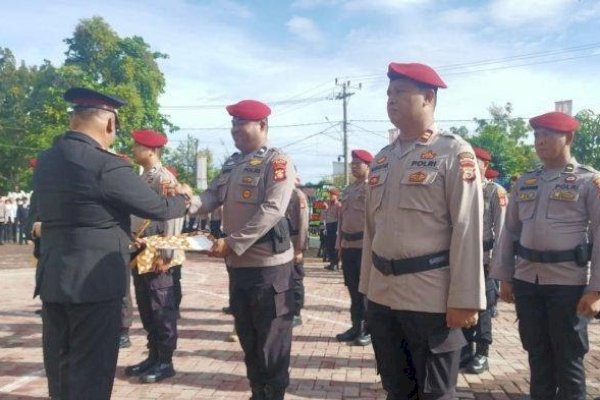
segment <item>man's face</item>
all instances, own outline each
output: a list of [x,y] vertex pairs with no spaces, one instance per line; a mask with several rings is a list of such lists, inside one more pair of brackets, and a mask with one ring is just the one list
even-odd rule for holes
[[419,121],[423,119],[423,115],[425,100],[425,91],[418,87],[414,82],[404,79],[396,79],[389,82],[387,93],[388,98],[387,105],[387,110],[389,119],[394,125],[402,130],[402,127],[409,125],[414,121]]
[[234,117],[232,120],[231,134],[235,145],[242,153],[249,153],[258,149],[263,145],[266,139],[267,123],[265,120],[257,121],[253,121],[245,120]]
[[490,162],[477,158],[477,161],[478,167],[480,171],[480,175],[482,178],[483,179],[488,168]]
[[153,150],[145,146],[135,142],[134,143],[132,147],[132,151],[134,160],[137,164],[143,164],[147,163],[150,159],[153,152]]
[[565,148],[569,145],[568,140],[569,135],[544,128],[536,128],[534,131],[534,144],[537,155],[543,161],[550,161],[555,160],[563,155]]
[[363,161],[360,159],[356,157],[352,157],[351,165],[351,172],[354,177],[358,179],[360,179],[365,178],[368,173],[368,169],[369,169],[368,165]]

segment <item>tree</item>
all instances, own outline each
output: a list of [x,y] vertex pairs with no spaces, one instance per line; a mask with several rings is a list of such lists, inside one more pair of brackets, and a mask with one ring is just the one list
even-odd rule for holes
[[571,150],[578,162],[591,166],[597,169],[600,169],[600,114],[596,114],[591,110],[581,110],[576,116],[580,124],[579,128],[575,135],[574,142]]
[[520,175],[525,171],[534,167],[537,159],[531,145],[525,144],[529,131],[527,124],[522,118],[512,118],[512,103],[507,103],[503,106],[493,105],[489,107],[490,119],[475,119],[477,126],[474,135],[469,135],[468,130],[464,127],[449,129],[454,133],[464,137],[475,147],[483,147],[494,155],[490,166],[498,171],[504,176]]
[[213,153],[207,148],[200,150],[198,149],[199,143],[198,139],[188,135],[184,141],[180,142],[176,149],[164,149],[166,150],[162,157],[165,164],[175,167],[178,173],[178,179],[180,182],[187,183],[194,188],[197,188],[197,156],[205,156],[207,159],[207,177],[209,182],[218,175],[219,169],[214,166]]

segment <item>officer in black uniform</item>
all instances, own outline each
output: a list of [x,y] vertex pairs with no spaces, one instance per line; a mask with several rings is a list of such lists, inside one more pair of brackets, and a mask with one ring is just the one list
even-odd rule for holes
[[[136,175],[128,163],[107,150],[116,138],[118,124],[117,109],[126,103],[121,99],[84,88],[72,88],[65,92],[64,99],[74,104],[69,130],[48,150],[40,154],[33,178],[34,189],[38,196],[38,210],[42,228],[41,257],[36,285],[43,303],[43,335],[44,363],[48,380],[50,398],[59,399],[105,400],[110,398],[116,368],[121,320],[121,300],[125,292],[131,214],[159,220],[183,216],[186,208],[184,196],[178,195],[167,199],[156,194]],[[176,192],[191,195],[189,188],[179,187]]]

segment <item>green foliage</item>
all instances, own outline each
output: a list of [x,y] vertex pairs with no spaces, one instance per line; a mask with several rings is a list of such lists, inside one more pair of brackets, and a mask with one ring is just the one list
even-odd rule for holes
[[493,159],[490,166],[500,172],[502,176],[520,175],[527,170],[532,169],[537,163],[537,158],[531,145],[525,143],[529,133],[528,124],[522,119],[512,117],[512,106],[510,102],[502,106],[493,105],[489,107],[490,119],[475,119],[477,126],[474,135],[469,135],[467,130],[463,125],[459,128],[452,127],[450,131],[463,137],[475,147],[484,148],[492,153]]
[[49,147],[54,139],[68,128],[68,105],[61,97],[68,88],[75,86],[84,86],[120,96],[127,100],[128,105],[122,108],[119,115],[122,133],[115,144],[115,150],[120,152],[127,151],[131,144],[129,132],[134,129],[149,128],[168,133],[177,129],[166,116],[159,112],[158,97],[165,89],[165,79],[156,61],[168,57],[164,54],[153,51],[143,38],[137,36],[120,38],[101,17],[80,20],[71,38],[65,39],[67,47],[65,64],[57,67],[46,61],[39,66],[28,66],[23,62],[19,65],[10,49],[0,48],[0,160],[0,194],[12,190],[18,185],[27,189],[30,185],[31,171],[28,167],[28,160],[37,156],[40,151]]
[[179,175],[178,180],[183,183],[187,183],[197,190],[197,159],[198,155],[204,155],[207,159],[207,168],[208,182],[218,175],[219,169],[214,166],[214,158],[212,152],[207,148],[200,150],[198,148],[199,144],[199,140],[188,135],[185,141],[180,142],[176,149],[168,149],[162,156],[163,164],[175,166]]
[[597,169],[600,169],[600,115],[595,113],[591,110],[581,110],[576,116],[580,124],[579,128],[575,135],[574,142],[571,151],[579,163],[591,166]]

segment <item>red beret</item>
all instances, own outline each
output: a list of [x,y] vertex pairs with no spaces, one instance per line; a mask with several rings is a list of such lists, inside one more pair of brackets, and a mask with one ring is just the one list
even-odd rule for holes
[[390,80],[401,78],[407,78],[411,80],[437,88],[447,88],[447,86],[436,72],[430,67],[426,65],[418,63],[396,63],[392,62],[389,65],[387,74]]
[[494,179],[501,175],[499,174],[501,173],[493,169],[489,168],[486,170],[485,177],[485,178],[490,179]]
[[357,158],[366,163],[369,164],[371,163],[373,159],[373,155],[369,152],[365,150],[359,149],[352,150],[351,156]]
[[265,104],[261,102],[254,100],[243,100],[238,103],[226,106],[226,109],[231,116],[247,120],[254,121],[258,121],[268,117],[271,113],[271,109]]
[[490,153],[486,150],[482,148],[476,147],[474,149],[475,156],[479,159],[483,160],[484,161],[488,161],[488,162],[492,160],[492,157]]
[[544,128],[563,133],[575,132],[578,129],[579,125],[578,121],[573,117],[567,114],[560,112],[550,112],[532,118],[528,121],[533,128]]
[[159,148],[164,146],[168,141],[167,137],[158,132],[150,130],[139,130],[137,131],[133,131],[131,135],[136,143],[151,148]]
[[35,169],[37,166],[37,159],[35,158],[31,159],[30,159],[28,163],[30,168],[33,169]]

